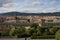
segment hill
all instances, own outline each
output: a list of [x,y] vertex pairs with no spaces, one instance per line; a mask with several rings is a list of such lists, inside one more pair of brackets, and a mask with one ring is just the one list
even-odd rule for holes
[[60,12],[48,13],[29,13],[17,12],[8,12],[6,13],[0,13],[1,16],[13,16],[14,15],[19,16],[23,15],[28,16],[26,15],[36,16],[34,15],[39,16],[60,16]]

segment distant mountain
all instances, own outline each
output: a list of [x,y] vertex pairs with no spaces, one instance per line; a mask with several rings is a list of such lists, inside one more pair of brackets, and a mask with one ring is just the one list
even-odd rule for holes
[[24,15],[26,16],[27,15],[35,16],[33,15],[40,16],[60,16],[60,12],[48,13],[29,13],[17,12],[9,12],[5,13],[0,13],[1,16],[10,16],[17,15],[15,16]]

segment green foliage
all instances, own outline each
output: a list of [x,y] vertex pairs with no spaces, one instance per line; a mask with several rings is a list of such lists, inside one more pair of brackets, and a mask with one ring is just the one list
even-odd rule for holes
[[39,25],[37,23],[33,23],[29,26],[32,28],[33,26],[33,28],[37,28]]
[[54,39],[56,37],[53,35],[48,35],[44,36],[31,36],[32,39]]
[[[46,38],[44,39],[51,38],[55,38],[55,36],[54,36],[56,32],[60,29],[60,27],[37,27],[34,32],[32,36],[31,34],[31,38]],[[33,28],[32,27],[32,29],[33,29]],[[38,32],[35,32],[36,31]],[[50,35],[51,35],[51,36],[50,37]]]
[[29,31],[30,36],[31,35],[35,32],[37,31],[33,28],[30,28]]
[[[12,29],[10,33],[10,35],[11,33],[13,37],[13,35],[19,38],[20,37],[24,37],[25,32],[25,28],[23,27],[19,27],[21,28]],[[14,31],[13,32],[13,30],[14,30]]]
[[[53,27],[53,26],[49,27],[47,25],[46,27],[40,27],[37,23],[34,23],[30,25],[30,28],[29,29],[26,29],[26,27],[22,26],[22,27],[19,26],[15,28],[12,28],[12,29],[7,29],[7,28],[4,28],[3,32],[2,33],[3,36],[6,36],[9,35],[9,36],[16,36],[17,38],[21,38],[21,37],[31,37],[31,38],[36,38],[37,37],[37,38],[54,38],[54,36],[53,35],[55,35],[55,33],[60,29],[60,27]],[[50,36],[50,35],[52,35]],[[52,36],[52,37],[51,37]]]
[[10,31],[9,35],[12,36],[14,36],[15,32],[14,34],[15,30],[15,28],[12,28]]
[[53,27],[52,31],[55,33],[59,30],[59,27]]
[[10,29],[7,29],[7,28],[3,30],[1,35],[4,36],[9,36]]
[[55,36],[56,40],[60,40],[60,30],[57,31]]
[[55,35],[55,34],[60,28],[60,27],[53,27],[48,29],[50,30],[49,34],[51,35]]

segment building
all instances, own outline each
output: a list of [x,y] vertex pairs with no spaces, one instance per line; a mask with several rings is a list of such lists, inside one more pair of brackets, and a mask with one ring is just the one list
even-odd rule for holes
[[46,20],[48,19],[42,19],[41,21],[41,25],[44,26],[60,26],[60,20],[56,19],[52,19]]

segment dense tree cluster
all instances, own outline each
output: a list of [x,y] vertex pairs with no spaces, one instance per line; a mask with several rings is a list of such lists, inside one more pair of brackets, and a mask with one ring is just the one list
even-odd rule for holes
[[27,29],[24,27],[25,26],[13,28],[9,29],[5,28],[0,34],[0,36],[11,36],[9,37],[14,36],[19,38],[24,37],[30,37],[43,36],[47,36],[48,38],[48,34],[50,37],[50,35],[54,36],[52,35],[56,35],[55,34],[60,28],[60,27],[52,27],[54,26],[50,27],[42,27],[37,24],[38,23],[34,23],[29,26],[31,28]]

